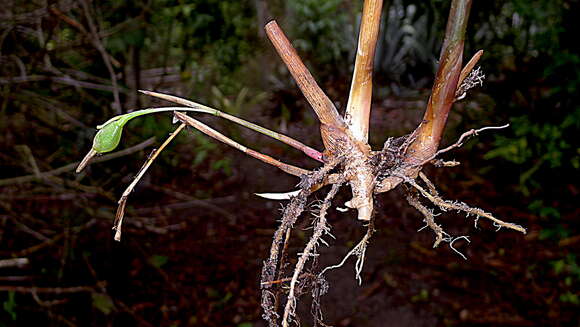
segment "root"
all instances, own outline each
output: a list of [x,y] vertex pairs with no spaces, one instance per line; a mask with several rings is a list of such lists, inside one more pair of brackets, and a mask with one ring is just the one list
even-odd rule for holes
[[[420,171],[419,176],[427,186],[428,190],[419,185],[414,179],[401,175],[396,175],[406,183],[413,187],[424,197],[430,201],[443,211],[454,210],[465,212],[467,216],[472,215],[476,216],[474,224],[476,228],[479,217],[483,217],[492,221],[494,226],[498,227],[497,231],[502,227],[509,228],[526,234],[526,229],[519,225],[502,221],[496,218],[479,208],[472,207],[462,202],[444,200],[439,196],[434,184]],[[435,215],[432,210],[421,204],[415,196],[408,194],[407,201],[423,215],[426,225],[418,230],[420,231],[428,227],[435,233],[436,237],[433,247],[437,247],[441,242],[445,242],[449,243],[449,247],[463,258],[467,259],[463,254],[456,249],[453,245],[457,240],[463,239],[470,243],[469,236],[462,236],[454,237],[445,232],[441,226],[435,223],[434,219]]]
[[295,317],[296,302],[297,300],[295,293],[296,293],[296,285],[300,276],[309,257],[316,255],[316,247],[321,240],[321,238],[325,233],[329,233],[329,227],[326,222],[326,213],[331,204],[331,201],[334,197],[340,188],[341,184],[334,184],[321,205],[317,216],[318,220],[314,229],[313,234],[302,253],[296,265],[292,279],[290,283],[290,288],[282,320],[282,326],[287,327],[290,322],[294,321]]
[[448,243],[450,248],[456,253],[461,256],[464,260],[468,260],[466,256],[455,248],[453,244],[458,240],[463,239],[470,243],[469,236],[463,236],[454,237],[444,231],[442,227],[434,222],[434,214],[431,210],[424,206],[417,199],[411,195],[407,195],[407,201],[420,212],[424,215],[425,219],[426,225],[418,230],[418,232],[428,227],[435,233],[436,239],[432,248],[436,248],[442,241]]
[[454,167],[459,165],[460,163],[454,160],[448,161],[447,161],[440,159],[435,159],[430,161],[430,163],[434,165],[434,166],[438,168],[445,167]]
[[353,255],[357,257],[357,260],[355,264],[355,277],[359,284],[359,286],[362,282],[361,274],[364,264],[366,251],[368,243],[371,237],[375,230],[374,229],[375,216],[373,216],[369,222],[365,236],[361,240],[355,247],[348,252],[341,262],[336,265],[331,266],[327,267],[318,274],[321,278],[325,272],[342,267],[348,259]]
[[405,176],[401,176],[405,182],[417,189],[423,196],[444,211],[451,210],[456,210],[465,212],[468,216],[473,215],[477,217],[483,217],[491,220],[498,229],[504,227],[518,231],[526,235],[526,229],[519,225],[511,223],[505,222],[484,211],[480,208],[472,207],[462,202],[445,200],[438,196],[432,194],[416,183],[416,181]]
[[461,256],[465,261],[468,258],[453,246],[454,242],[461,239],[465,239],[469,243],[470,241],[468,236],[462,236],[454,237],[449,234],[443,230],[441,226],[436,224],[434,220],[435,214],[429,209],[420,203],[418,199],[410,194],[406,198],[410,205],[414,207],[423,214],[426,225],[418,230],[418,232],[428,227],[435,233],[436,239],[432,247],[435,248],[442,242],[448,243],[450,248],[456,253]]
[[473,88],[477,86],[482,86],[485,76],[481,70],[481,67],[477,67],[476,69],[471,70],[469,74],[464,78],[462,83],[457,88],[454,101],[458,101],[464,99],[466,96],[468,91]]
[[461,236],[453,238],[449,241],[449,247],[455,252],[459,255],[465,260],[467,260],[467,257],[459,251],[453,246],[454,242],[460,239],[465,239],[469,244],[470,242],[469,237],[467,236]]
[[[417,167],[422,166],[429,162],[433,160],[440,155],[451,150],[462,146],[465,139],[470,137],[479,133],[486,130],[503,129],[509,127],[509,123],[501,126],[488,126],[477,129],[472,129],[462,134],[458,140],[453,144],[445,148],[438,151],[432,156],[416,165]],[[454,161],[450,162],[452,166],[456,165]]]
[[311,313],[314,319],[313,323],[314,327],[317,327],[319,324],[325,327],[329,327],[324,322],[323,323],[324,319],[321,307],[320,297],[327,293],[329,289],[329,284],[323,276],[315,276],[313,283],[311,295],[312,295]]
[[427,177],[423,172],[419,172],[419,176],[428,187],[431,194],[435,196],[438,196],[438,192],[435,186]]
[[[303,175],[299,184],[301,190],[296,196],[291,199],[289,204],[284,209],[281,224],[274,235],[269,257],[264,263],[261,276],[262,299],[263,317],[268,322],[270,327],[278,326],[277,321],[280,315],[277,313],[278,301],[278,294],[279,288],[277,283],[273,283],[274,279],[279,281],[284,269],[284,259],[279,259],[284,257],[287,248],[290,231],[298,218],[303,212],[306,206],[308,196],[315,190],[314,186],[321,183],[328,175],[343,159],[338,157],[331,160],[322,168],[307,175]],[[338,184],[342,184],[342,180],[337,180]],[[279,252],[282,245],[282,253]]]
[[434,220],[434,213],[426,207],[421,204],[418,199],[408,194],[406,198],[408,203],[416,209],[422,214],[423,214],[426,225],[418,230],[420,231],[427,227],[428,227],[436,234],[436,239],[432,247],[435,248],[444,240],[444,234],[446,234],[441,227],[441,226],[436,224]]
[[[268,322],[270,327],[279,326],[287,327],[293,323],[299,324],[296,314],[298,297],[307,289],[311,290],[313,301],[311,310],[315,325],[325,326],[320,305],[320,297],[327,292],[329,286],[324,274],[328,271],[342,267],[352,255],[357,257],[354,267],[356,280],[362,285],[361,273],[364,266],[367,247],[374,230],[374,215],[370,217],[366,233],[357,245],[346,254],[340,263],[324,268],[320,273],[315,274],[318,259],[317,246],[321,244],[328,245],[322,237],[326,235],[332,236],[326,222],[326,216],[332,200],[343,183],[354,173],[360,173],[356,165],[346,160],[354,160],[346,155],[342,157],[326,157],[326,164],[320,169],[301,176],[298,193],[288,193],[283,195],[291,198],[290,202],[284,210],[281,224],[274,236],[269,259],[265,261],[261,279],[263,316]],[[466,260],[466,256],[455,247],[456,241],[463,240],[469,243],[470,239],[465,235],[455,236],[446,232],[443,227],[435,222],[436,213],[421,202],[420,197],[424,197],[442,211],[457,210],[476,217],[475,225],[481,217],[491,220],[498,229],[504,227],[525,233],[523,226],[505,222],[478,208],[472,207],[462,202],[444,200],[439,194],[435,185],[420,170],[420,166],[430,162],[438,167],[450,167],[460,163],[453,161],[445,161],[435,158],[441,154],[461,146],[466,138],[488,129],[506,128],[506,125],[498,127],[485,127],[463,133],[456,143],[436,152],[433,156],[417,164],[411,165],[405,161],[407,150],[416,137],[415,133],[399,138],[389,138],[381,151],[373,152],[366,163],[370,164],[375,194],[390,190],[403,182],[413,187],[413,194],[407,195],[407,201],[423,215],[426,228],[431,229],[435,235],[434,248],[445,242],[452,250]],[[291,231],[298,217],[309,206],[316,219],[312,236],[299,256],[291,277],[285,277],[286,263],[286,254]],[[328,183],[333,185],[325,199],[307,204],[308,196]],[[287,285],[287,294],[283,313],[278,311],[282,285]],[[332,170],[339,165],[343,168],[331,174]],[[305,272],[307,264],[311,263],[310,270]],[[345,167],[351,167],[354,172],[348,172]],[[414,179],[416,173],[421,182]]]
[[[284,241],[280,258],[279,268],[278,269],[277,280],[283,280],[283,278],[282,277],[287,265],[286,261],[288,254],[288,250],[289,242],[292,230],[291,228],[286,229],[286,233]],[[274,311],[278,311],[280,300],[279,292],[276,294],[274,306]],[[275,284],[275,281],[271,282]],[[261,284],[264,285],[264,283]]]
[[262,300],[261,304],[264,311],[263,318],[268,322],[271,327],[278,326],[277,321],[279,317],[276,310],[277,296],[274,292],[270,290],[274,285],[270,283],[277,277],[279,251],[283,236],[287,234],[296,221],[298,217],[304,210],[307,197],[309,194],[308,190],[302,190],[296,197],[292,199],[284,211],[281,224],[275,233],[270,252],[270,257],[264,263],[261,276]]

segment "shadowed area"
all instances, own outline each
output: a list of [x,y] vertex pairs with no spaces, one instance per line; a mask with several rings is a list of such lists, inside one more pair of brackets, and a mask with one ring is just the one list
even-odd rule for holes
[[[138,117],[125,124],[118,151],[96,157],[79,175],[73,171],[91,147],[96,128],[114,116],[169,103],[137,92],[141,89],[178,95],[284,134],[306,145],[311,157],[280,142],[207,113],[188,114],[243,145],[282,162],[309,170],[321,167],[315,159],[323,149],[318,119],[268,40],[262,27],[276,18],[306,66],[341,115],[346,111],[355,57],[362,2],[305,0],[293,1],[126,1],[52,0],[44,2],[8,0],[0,11],[0,278],[0,326],[239,326],[263,326],[260,283],[262,268],[281,218],[283,202],[262,199],[253,194],[294,191],[300,180],[187,127],[162,152],[127,199],[121,242],[114,242],[113,224],[119,198],[147,159],[175,129],[171,112]],[[330,289],[319,299],[326,324],[341,326],[577,326],[580,312],[580,241],[578,188],[580,113],[578,95],[580,57],[575,29],[579,9],[577,1],[473,1],[467,29],[464,63],[481,48],[485,51],[478,63],[486,79],[452,107],[440,149],[452,144],[467,130],[510,123],[507,129],[483,132],[441,157],[460,162],[460,166],[424,170],[443,198],[462,201],[527,228],[526,236],[494,225],[454,211],[435,211],[437,222],[454,235],[468,235],[470,243],[459,239],[452,245],[468,259],[464,259],[445,244],[433,249],[434,233],[424,227],[423,216],[404,200],[409,184],[375,198],[375,232],[369,244],[359,286],[355,276],[355,256],[341,267],[324,273]],[[376,55],[369,142],[373,150],[381,150],[386,139],[410,133],[421,121],[435,77],[449,2],[396,0],[384,1]],[[338,192],[325,218],[334,238],[323,236],[329,247],[319,244],[318,269],[338,264],[367,232],[354,210],[339,211],[353,196],[345,186]],[[306,211],[296,222],[288,248],[288,262],[293,268],[312,233],[312,207],[331,190],[328,185],[306,203]],[[303,326],[312,326],[311,294],[303,294],[296,309]]]

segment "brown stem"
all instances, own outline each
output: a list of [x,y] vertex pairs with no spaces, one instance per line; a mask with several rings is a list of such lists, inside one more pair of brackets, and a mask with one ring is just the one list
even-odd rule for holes
[[119,205],[117,210],[113,228],[116,232],[114,238],[115,241],[120,241],[122,232],[122,224],[124,216],[125,208],[128,197],[143,176],[152,164],[153,162],[171,141],[186,127],[186,123],[182,123],[162,144],[162,145],[151,154],[141,168],[136,176],[131,183],[126,189],[123,193],[118,203]]
[[445,125],[451,107],[454,101],[457,86],[461,70],[465,33],[472,0],[453,0],[451,6],[450,14],[448,20],[444,42],[441,52],[440,59],[440,64],[432,90],[432,93],[422,123],[418,128],[416,138],[409,148],[407,162],[415,164],[422,161],[426,158],[432,156],[437,150]]
[[[345,126],[344,122],[332,102],[319,86],[314,78],[302,61],[294,48],[281,29],[275,21],[271,21],[265,27],[266,33],[298,85],[300,89],[315,112],[322,125],[330,126],[332,130],[344,130]],[[322,136],[325,146],[333,141],[328,138],[335,138],[332,134],[330,135],[323,130]]]
[[273,158],[246,147],[236,142],[206,125],[180,112],[174,112],[175,116],[181,121],[197,129],[207,135],[217,140],[233,147],[249,155],[266,163],[274,166],[289,174],[300,177],[301,176],[309,173],[309,171],[298,167],[281,162]]
[[369,123],[372,95],[372,81],[374,58],[379,29],[382,4],[382,0],[365,0],[363,9],[362,20],[360,28],[357,53],[355,63],[355,67],[346,112],[346,118],[350,129],[355,139],[366,143],[368,139]]

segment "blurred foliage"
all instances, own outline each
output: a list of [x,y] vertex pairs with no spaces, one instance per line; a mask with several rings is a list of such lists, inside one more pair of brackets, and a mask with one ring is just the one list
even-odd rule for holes
[[[473,9],[476,16],[471,28],[472,42],[487,51],[485,61],[497,65],[498,71],[487,71],[498,109],[496,113],[508,119],[512,125],[510,134],[496,135],[495,148],[486,154],[487,159],[498,157],[513,165],[507,169],[518,170],[520,191],[525,195],[539,195],[540,190],[555,186],[553,175],[575,174],[580,167],[580,150],[575,140],[580,130],[580,111],[578,91],[580,87],[580,72],[575,68],[580,62],[580,51],[571,30],[575,24],[569,13],[578,8],[577,2],[539,0],[535,1],[517,1],[501,3],[487,2],[476,4]],[[491,10],[496,15],[485,15]],[[558,198],[561,193],[553,193]]]
[[[256,28],[252,5],[247,1],[226,2],[217,0],[209,1],[202,0],[188,1],[155,0],[157,1],[122,1],[104,2],[100,12],[111,13],[111,17],[103,17],[104,28],[116,31],[106,41],[112,55],[130,56],[131,46],[141,51],[146,50],[146,64],[151,67],[166,67],[167,65],[178,64],[183,78],[189,79],[197,77],[199,82],[207,83],[209,78],[216,78],[205,74],[217,75],[218,79],[230,77],[255,51],[256,36],[254,32]],[[219,82],[233,88],[241,86],[233,80]],[[128,19],[127,14],[134,16]]]
[[15,296],[15,292],[11,291],[7,293],[8,297],[6,301],[3,302],[3,310],[7,313],[8,313],[12,321],[15,321],[17,317],[17,314],[15,310],[16,306]]
[[154,255],[149,259],[149,263],[154,266],[154,267],[159,269],[163,267],[169,260],[170,259],[166,256],[158,255]]
[[518,116],[511,119],[512,127],[514,135],[497,135],[495,143],[497,147],[485,155],[486,159],[500,157],[524,169],[519,176],[520,191],[529,197],[530,187],[536,190],[541,189],[543,184],[542,177],[538,173],[542,167],[554,171],[567,171],[571,172],[580,169],[580,149],[574,145],[575,137],[580,130],[580,107],[564,116],[564,122],[558,123],[533,122],[529,116]]
[[573,305],[580,306],[580,295],[577,291],[580,284],[580,265],[576,254],[569,254],[564,258],[551,262],[554,272],[557,276],[563,276],[563,279],[559,296],[559,300],[564,303],[568,303]]
[[109,315],[114,309],[114,304],[108,295],[104,294],[96,293],[92,293],[91,297],[92,297],[92,306],[101,312],[105,315]]
[[359,3],[352,5],[348,2],[341,0],[322,1],[318,0],[299,0],[286,2],[289,17],[287,20],[291,27],[292,42],[302,56],[310,63],[313,70],[321,79],[335,77],[350,73],[351,62],[355,55],[357,46],[357,27],[360,21],[360,12],[362,8]]
[[[474,2],[470,31],[471,43],[486,50],[484,61],[493,67],[495,71],[486,70],[488,77],[488,91],[496,103],[496,113],[500,119],[511,122],[509,132],[495,134],[494,147],[483,157],[500,166],[507,176],[513,176],[510,182],[531,203],[528,207],[529,212],[539,217],[542,228],[539,233],[539,240],[566,242],[580,231],[573,212],[578,208],[570,199],[578,196],[577,178],[580,167],[580,147],[577,139],[580,132],[580,72],[577,68],[580,63],[580,49],[575,31],[580,7],[577,1],[557,1],[541,0],[529,1],[518,0],[506,2]],[[558,255],[559,259],[552,262],[555,274],[560,278],[559,298],[561,302],[576,306],[580,305],[578,298],[578,262],[576,256],[564,252]]]
[[249,89],[245,87],[242,87],[238,94],[232,100],[228,97],[216,86],[212,86],[211,90],[212,94],[212,98],[211,103],[215,108],[221,108],[221,110],[236,116],[242,116],[244,109],[251,108],[263,102],[268,98],[268,94],[265,92],[260,92],[254,95],[253,96],[249,95]]
[[385,80],[392,82],[388,84],[396,93],[403,84],[414,88],[421,87],[427,87],[437,66],[438,52],[442,43],[443,32],[441,18],[447,8],[441,7],[437,8],[434,1],[419,2],[413,1],[395,0],[387,2],[387,6],[382,18],[382,28],[378,42],[376,55],[377,73],[382,75]]

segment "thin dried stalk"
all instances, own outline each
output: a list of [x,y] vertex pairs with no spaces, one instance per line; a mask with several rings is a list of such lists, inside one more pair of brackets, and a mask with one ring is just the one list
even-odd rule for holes
[[141,93],[193,108],[200,112],[206,113],[229,120],[250,129],[271,137],[301,151],[310,157],[318,161],[322,162],[322,153],[294,139],[280,133],[275,132],[237,117],[218,110],[192,101],[176,96],[149,91],[140,90]]
[[93,149],[91,149],[83,158],[77,167],[75,171],[76,173],[80,173],[90,162],[98,153]]
[[309,171],[298,167],[281,162],[273,158],[246,147],[236,142],[201,122],[184,114],[179,112],[175,112],[175,116],[181,121],[197,129],[203,133],[217,140],[233,147],[249,155],[266,163],[276,167],[289,174],[300,177],[309,173]]
[[87,292],[91,293],[95,291],[97,287],[91,286],[84,286],[62,287],[39,287],[17,286],[10,286],[2,285],[0,288],[0,292],[32,293],[41,293],[64,294]]
[[[58,168],[53,169],[48,171],[40,172],[40,177],[34,174],[10,178],[0,180],[0,186],[3,186],[13,184],[19,184],[37,181],[71,171],[75,170],[75,167],[80,166],[79,162],[77,161]],[[92,162],[94,163],[107,161],[131,154],[140,151],[154,143],[155,139],[156,138],[152,137],[134,146],[115,152],[101,156],[96,157]]]
[[372,80],[375,52],[380,23],[380,19],[382,6],[382,0],[365,0],[363,10],[362,17],[363,17],[360,28],[358,46],[353,77],[346,112],[346,121],[355,139],[364,143],[368,142],[369,121],[371,106],[373,81]]
[[0,268],[14,268],[12,267],[20,268],[24,267],[28,265],[29,265],[30,261],[28,258],[13,258],[9,259],[4,259],[0,260]]
[[122,223],[123,221],[125,208],[128,197],[142,177],[151,165],[153,162],[169,143],[185,128],[186,124],[182,123],[162,144],[162,145],[151,154],[140,170],[137,175],[123,193],[118,203],[119,205],[116,214],[114,225],[113,227],[116,231],[114,238],[117,242],[121,240],[122,228]]

